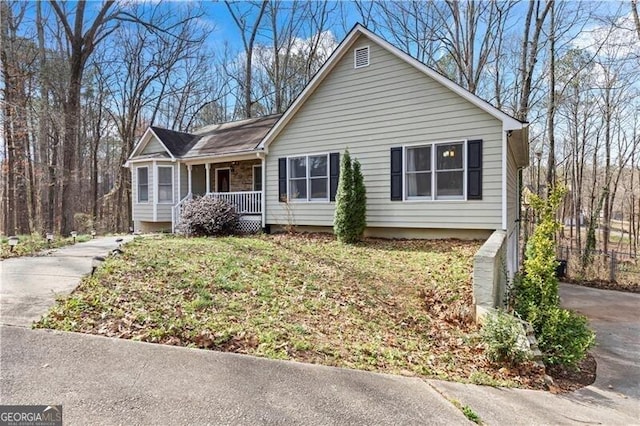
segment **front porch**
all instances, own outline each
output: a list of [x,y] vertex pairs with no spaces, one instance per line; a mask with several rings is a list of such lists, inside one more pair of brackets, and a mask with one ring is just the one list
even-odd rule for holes
[[181,190],[182,199],[172,208],[172,231],[176,232],[179,224],[184,204],[195,197],[209,196],[223,199],[235,206],[240,216],[240,231],[250,233],[259,231],[263,226],[263,196],[262,192],[263,172],[261,159],[252,159],[248,160],[213,163],[191,164],[180,164]]

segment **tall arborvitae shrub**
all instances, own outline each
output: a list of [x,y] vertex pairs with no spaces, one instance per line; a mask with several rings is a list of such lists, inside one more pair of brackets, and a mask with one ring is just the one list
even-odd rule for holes
[[353,179],[352,161],[348,150],[346,150],[341,159],[339,182],[336,197],[336,205],[334,221],[334,232],[340,242],[351,243],[355,241],[357,233],[353,223],[353,188],[354,184]]
[[359,161],[356,158],[353,162],[353,178],[354,194],[353,199],[354,207],[354,219],[356,226],[357,239],[361,239],[364,233],[366,226],[366,189]]
[[575,366],[587,355],[587,351],[594,345],[595,335],[589,328],[586,318],[572,311],[561,308],[558,291],[558,279],[556,275],[556,246],[555,235],[562,225],[556,220],[556,215],[565,193],[564,188],[555,187],[547,200],[532,195],[532,205],[539,217],[533,236],[527,241],[526,256],[524,263],[524,274],[513,283],[513,308],[519,316],[530,323],[534,330],[545,362],[549,364],[560,364],[568,366]]

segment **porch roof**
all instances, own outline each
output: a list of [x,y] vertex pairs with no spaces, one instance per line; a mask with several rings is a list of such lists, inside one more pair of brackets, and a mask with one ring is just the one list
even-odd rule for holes
[[197,140],[197,136],[189,133],[182,132],[166,129],[159,127],[152,126],[151,128],[156,136],[157,136],[174,157],[179,157],[187,153]]
[[[239,153],[247,153],[255,150],[264,137],[283,114],[276,114],[263,117],[253,118],[238,121],[206,126],[192,133],[180,132],[153,126],[151,130],[175,158],[188,159],[196,159],[200,157],[211,157]],[[149,155],[137,155],[135,159],[140,159]]]
[[207,126],[193,133],[199,138],[193,146],[183,157],[184,159],[205,156],[214,156],[224,154],[251,151],[255,150],[265,136],[282,115],[280,114],[267,116],[220,124]]

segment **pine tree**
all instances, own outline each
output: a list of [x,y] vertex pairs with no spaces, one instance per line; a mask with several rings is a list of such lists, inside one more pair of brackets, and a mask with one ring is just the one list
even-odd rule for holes
[[347,149],[342,157],[341,162],[339,182],[336,197],[336,207],[334,221],[334,231],[339,241],[345,243],[351,243],[356,241],[356,231],[353,225],[353,174],[351,157]]
[[354,222],[356,230],[356,237],[359,241],[363,236],[366,226],[366,188],[364,184],[364,178],[361,171],[361,165],[357,159],[352,162],[353,168],[353,198]]

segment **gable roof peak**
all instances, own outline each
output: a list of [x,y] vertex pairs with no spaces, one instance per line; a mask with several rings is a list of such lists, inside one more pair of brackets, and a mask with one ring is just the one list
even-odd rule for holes
[[347,53],[360,35],[364,36],[374,43],[420,71],[500,121],[503,125],[503,130],[515,130],[525,128],[527,124],[507,114],[454,82],[416,59],[406,52],[399,49],[359,23],[356,23],[347,35],[340,43],[328,59],[286,111],[282,117],[264,138],[260,145],[261,148],[267,148],[270,144],[327,76],[335,66]]

